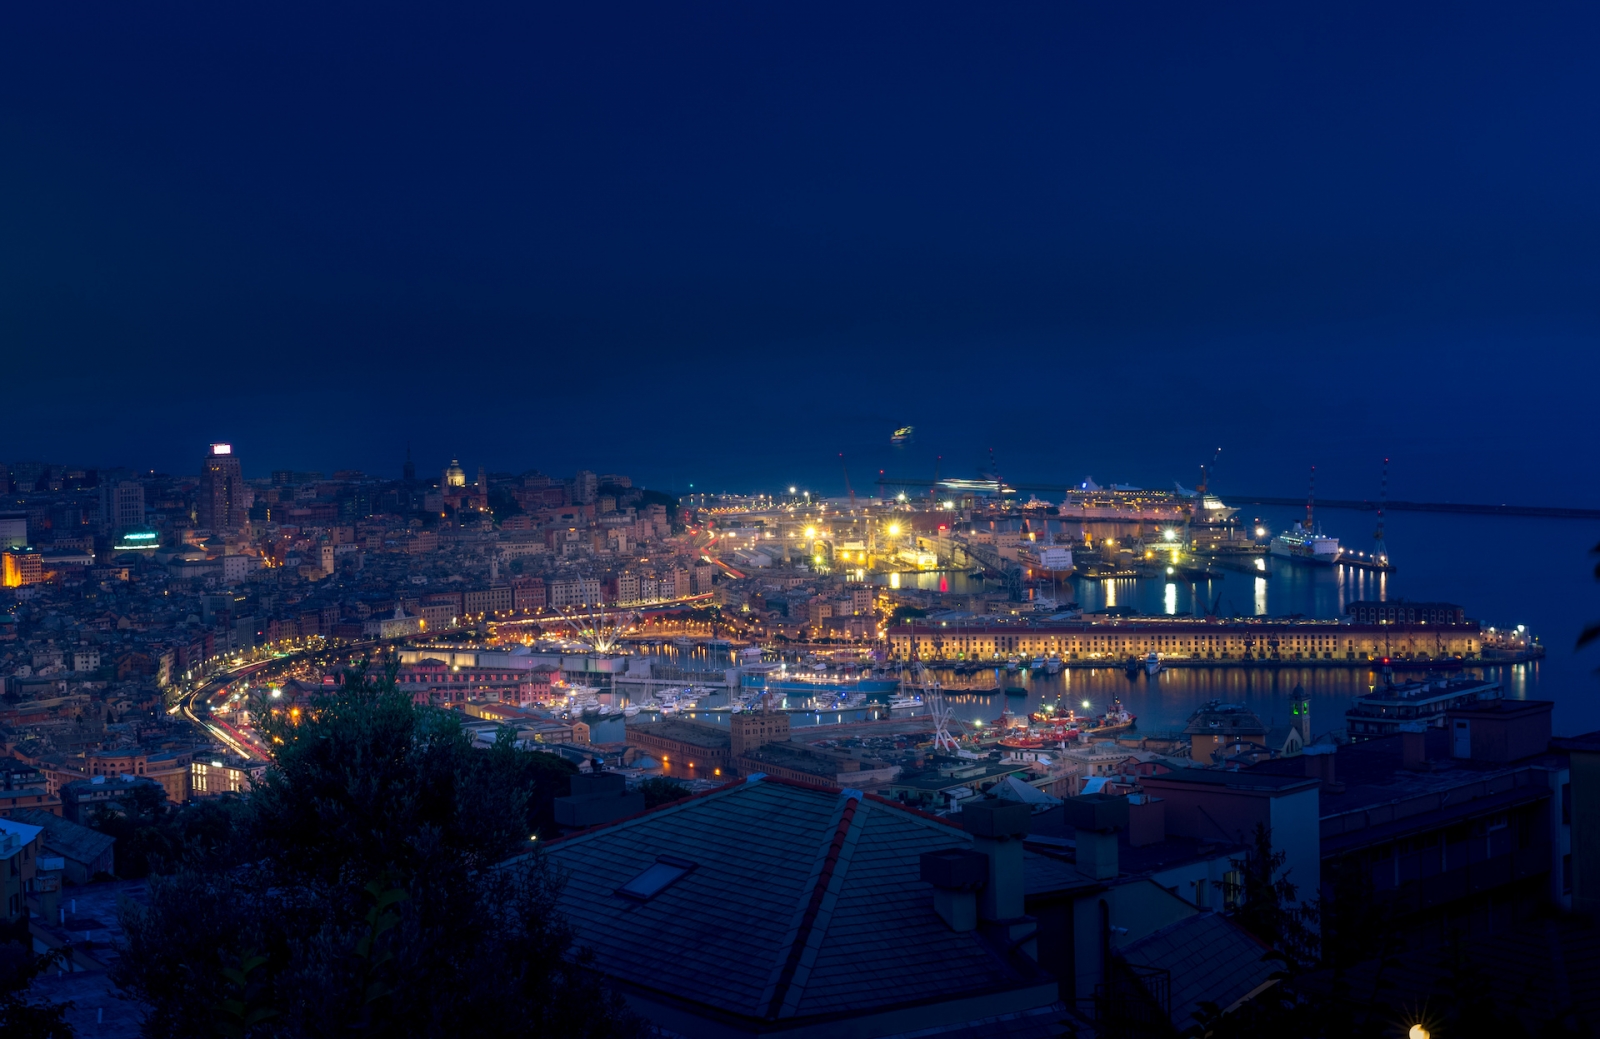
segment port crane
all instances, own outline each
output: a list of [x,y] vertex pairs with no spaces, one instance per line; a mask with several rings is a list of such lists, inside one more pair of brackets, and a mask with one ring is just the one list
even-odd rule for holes
[[839,452],[839,457],[852,512],[856,510],[856,496],[849,479],[848,471],[843,452]]

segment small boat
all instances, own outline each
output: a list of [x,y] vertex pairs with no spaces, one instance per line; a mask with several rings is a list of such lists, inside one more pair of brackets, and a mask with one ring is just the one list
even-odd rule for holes
[[624,716],[629,718],[637,716],[641,710],[641,706],[631,704],[621,709]]
[[1028,692],[1025,688],[1017,687],[1007,687],[1004,694],[1008,697],[1018,697],[1025,698],[1028,696]]
[[1044,668],[1046,665],[1046,659],[1041,656],[1035,656],[1031,662],[1031,667],[1036,670]]
[[1046,662],[1045,666],[1047,674],[1053,675],[1060,673],[1062,666],[1062,661],[1056,657],[1051,657]]
[[1161,672],[1163,665],[1160,657],[1157,652],[1151,651],[1145,659],[1144,665],[1147,675],[1155,675]]
[[670,642],[675,646],[681,648],[693,648],[695,644],[693,639],[686,637],[675,637]]
[[1016,658],[1009,658],[1006,663],[1006,670],[1009,672],[1016,672],[1019,670],[1020,664]]
[[902,695],[893,697],[887,702],[890,709],[906,709],[918,707],[922,705],[920,699]]
[[720,638],[713,638],[705,641],[706,646],[710,648],[721,649],[733,648],[731,640]]
[[1141,668],[1140,662],[1134,657],[1129,657],[1124,666],[1125,674],[1131,679],[1137,677],[1140,672]]

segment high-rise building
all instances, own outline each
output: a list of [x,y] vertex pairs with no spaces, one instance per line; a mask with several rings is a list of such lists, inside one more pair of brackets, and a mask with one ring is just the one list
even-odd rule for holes
[[198,490],[197,515],[199,526],[213,530],[229,530],[243,526],[248,521],[241,465],[229,444],[217,443],[211,445],[209,452],[203,459],[200,486]]
[[597,474],[592,471],[581,470],[574,476],[572,498],[575,504],[593,504],[596,499],[599,482]]
[[119,479],[104,481],[100,486],[101,521],[107,531],[116,534],[140,527],[144,524],[145,495],[143,485],[134,480]]

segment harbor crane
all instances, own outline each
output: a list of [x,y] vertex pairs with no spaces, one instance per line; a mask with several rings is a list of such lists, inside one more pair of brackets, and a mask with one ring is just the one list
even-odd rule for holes
[[839,452],[839,457],[844,477],[845,485],[849,497],[852,513],[856,508],[856,496],[849,479],[848,471],[843,452]]

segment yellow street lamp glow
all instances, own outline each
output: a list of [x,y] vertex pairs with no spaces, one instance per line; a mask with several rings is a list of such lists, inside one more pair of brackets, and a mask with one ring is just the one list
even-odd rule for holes
[[898,536],[900,532],[900,526],[897,524],[891,524],[888,529],[891,536]]
[[808,538],[814,538],[816,535],[816,528],[808,526],[805,530],[805,536]]
[[1408,1039],[1430,1039],[1430,1033],[1422,1024],[1413,1024],[1408,1031]]

